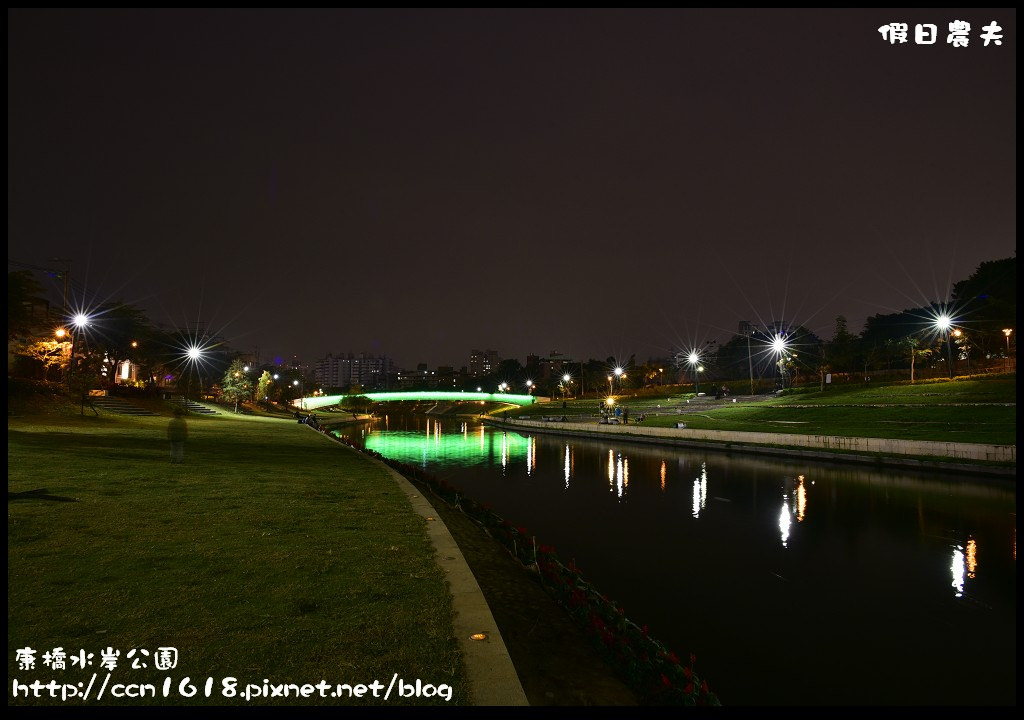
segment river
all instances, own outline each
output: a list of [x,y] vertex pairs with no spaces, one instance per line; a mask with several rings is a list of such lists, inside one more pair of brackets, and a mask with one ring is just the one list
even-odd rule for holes
[[406,414],[340,429],[349,438],[390,458],[414,464],[457,487],[537,537],[538,543],[553,545],[564,562],[573,558],[591,584],[624,606],[627,616],[682,657],[697,654],[697,670],[726,705],[1016,705],[1016,497],[1014,481],[856,466],[543,434],[507,432],[467,421]]

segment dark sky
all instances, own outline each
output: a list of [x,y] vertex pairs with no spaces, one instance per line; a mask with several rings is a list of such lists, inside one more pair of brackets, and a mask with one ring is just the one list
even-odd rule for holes
[[[865,318],[946,299],[951,283],[969,276],[980,262],[1015,256],[1015,11],[916,8],[871,10],[271,11],[8,11],[8,262],[53,267],[53,257],[69,258],[80,301],[125,300],[179,326],[200,319],[240,350],[307,361],[331,352],[385,352],[400,364],[465,365],[472,348],[493,348],[506,358],[558,351],[578,357],[665,356],[699,341],[730,338],[740,320],[798,322],[829,338],[839,313],[859,332]],[[971,22],[970,46],[956,49],[944,41],[953,20]],[[910,24],[910,42],[891,46],[877,30],[891,21]],[[936,45],[914,44],[914,23],[939,25]],[[982,27],[995,20],[1002,28],[1002,45],[983,46]]]

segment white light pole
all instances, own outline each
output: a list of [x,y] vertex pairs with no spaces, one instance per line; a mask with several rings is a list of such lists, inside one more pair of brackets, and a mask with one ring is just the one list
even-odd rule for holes
[[699,372],[703,371],[703,367],[700,364],[700,357],[696,350],[692,350],[687,357],[687,361],[690,365],[694,372],[695,382],[695,396],[699,395]]
[[754,384],[752,364],[751,348],[750,344],[751,336],[753,332],[753,328],[748,325],[745,328],[745,333],[747,341],[749,378],[750,380],[750,394],[754,396]]
[[948,316],[944,314],[937,317],[934,323],[938,331],[946,333],[946,337],[948,364],[948,376],[951,381],[953,377],[953,363],[951,346],[952,344],[952,319]]

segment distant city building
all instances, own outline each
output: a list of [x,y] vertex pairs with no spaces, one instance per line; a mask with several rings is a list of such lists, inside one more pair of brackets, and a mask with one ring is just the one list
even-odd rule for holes
[[527,367],[537,367],[539,371],[539,375],[534,380],[539,381],[560,380],[563,374],[576,364],[575,361],[559,352],[553,350],[548,357],[542,358],[536,355],[527,355]]
[[358,385],[365,389],[386,387],[388,375],[395,373],[393,361],[383,355],[374,356],[363,353],[356,354],[348,353],[339,355],[330,354],[316,362],[314,376],[318,384],[324,388],[340,388]]
[[501,361],[496,351],[490,349],[482,351],[475,349],[471,351],[469,366],[469,374],[475,377],[484,376],[496,371]]

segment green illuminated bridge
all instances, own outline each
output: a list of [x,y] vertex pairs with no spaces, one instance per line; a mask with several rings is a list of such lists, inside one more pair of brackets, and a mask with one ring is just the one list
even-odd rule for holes
[[504,393],[428,391],[411,391],[409,392],[386,392],[310,397],[292,401],[293,406],[310,410],[341,404],[347,397],[365,397],[374,402],[418,401],[451,402],[483,401],[521,405],[529,405],[537,402],[538,398],[532,395],[520,395]]

